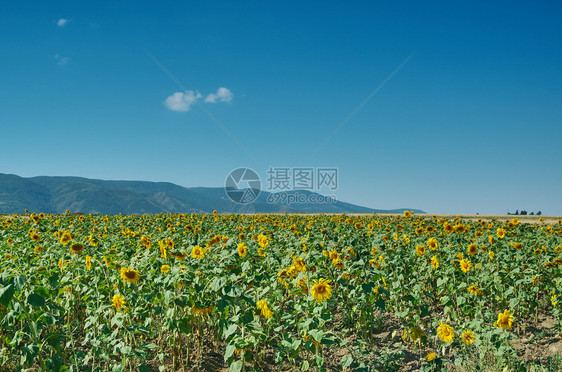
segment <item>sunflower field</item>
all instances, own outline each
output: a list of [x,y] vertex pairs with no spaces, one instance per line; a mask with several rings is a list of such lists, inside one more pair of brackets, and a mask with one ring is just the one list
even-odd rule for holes
[[419,216],[407,212],[398,216],[181,214],[127,216],[26,214],[0,217],[0,370],[83,371],[218,371],[308,370],[314,371],[431,370],[472,370],[483,363],[516,369],[521,363],[535,361],[560,366],[560,348],[549,354],[548,347],[562,337],[562,222],[527,224],[516,220],[469,220]]

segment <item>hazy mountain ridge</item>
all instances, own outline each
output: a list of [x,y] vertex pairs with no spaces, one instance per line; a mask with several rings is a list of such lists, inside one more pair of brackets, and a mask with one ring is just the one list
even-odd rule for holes
[[[339,201],[332,203],[300,203],[296,204],[268,203],[269,192],[263,191],[254,202],[246,204],[238,204],[229,199],[223,188],[214,188],[200,187],[188,188],[167,182],[129,181],[111,181],[72,177],[51,177],[43,176],[27,178],[0,173],[0,213],[22,213],[27,209],[32,212],[61,213],[67,210],[74,212],[112,214],[183,213],[209,213],[213,211],[237,213],[401,213],[404,209],[385,210],[373,209]],[[302,194],[316,194],[308,191],[297,191]],[[413,210],[417,213],[426,213],[419,210]]]

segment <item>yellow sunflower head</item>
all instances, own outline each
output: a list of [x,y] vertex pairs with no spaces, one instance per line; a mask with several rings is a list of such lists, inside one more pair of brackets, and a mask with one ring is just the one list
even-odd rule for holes
[[446,324],[442,323],[441,323],[437,330],[437,334],[438,336],[443,342],[448,343],[452,342],[454,338],[454,329],[450,326]]
[[74,254],[78,254],[82,252],[84,248],[84,246],[80,244],[73,244],[70,248],[70,252]]
[[327,280],[322,278],[317,281],[313,280],[314,284],[311,289],[310,292],[314,299],[318,302],[322,302],[327,300],[332,297],[332,288],[330,284],[331,280]]
[[498,316],[497,322],[493,324],[495,327],[505,329],[510,329],[512,328],[512,324],[514,317],[509,310],[505,309],[503,313],[499,313]]
[[122,267],[120,270],[120,275],[123,280],[131,284],[132,284],[136,282],[140,279],[140,275],[139,272],[128,267]]

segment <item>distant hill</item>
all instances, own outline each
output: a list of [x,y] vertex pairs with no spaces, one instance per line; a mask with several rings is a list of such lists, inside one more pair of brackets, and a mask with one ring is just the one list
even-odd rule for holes
[[[27,208],[30,212],[61,213],[66,211],[75,212],[109,214],[190,213],[209,213],[213,211],[235,213],[401,213],[406,209],[385,210],[373,209],[339,201],[332,203],[306,203],[290,204],[278,202],[268,202],[271,193],[262,190],[257,199],[251,203],[239,204],[231,201],[223,188],[211,188],[201,187],[187,188],[172,183],[139,181],[111,181],[72,177],[37,177],[25,178],[14,175],[0,173],[0,213],[23,213]],[[301,194],[319,196],[319,194],[306,191],[298,191]],[[425,212],[413,209],[417,214]],[[297,191],[291,191],[287,194],[293,194]]]

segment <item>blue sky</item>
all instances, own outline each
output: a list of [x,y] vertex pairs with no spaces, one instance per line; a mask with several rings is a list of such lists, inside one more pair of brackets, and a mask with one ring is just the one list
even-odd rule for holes
[[[562,215],[562,22],[562,7],[558,2],[478,1],[465,2],[449,1],[316,2],[290,1],[264,2],[200,1],[155,3],[80,1],[5,1],[0,8],[0,33],[2,37],[0,67],[0,172],[23,176],[70,175],[92,178],[167,181],[186,186],[222,186],[230,170],[244,166],[257,170],[265,183],[268,167],[338,167],[340,187],[334,194],[341,200],[375,208],[417,208],[433,213],[503,213],[520,209]],[[318,146],[410,55],[406,63],[318,150]],[[192,95],[182,94],[182,88],[151,59],[153,55]],[[204,110],[204,106],[245,148],[240,147]]]

